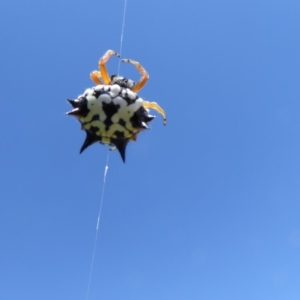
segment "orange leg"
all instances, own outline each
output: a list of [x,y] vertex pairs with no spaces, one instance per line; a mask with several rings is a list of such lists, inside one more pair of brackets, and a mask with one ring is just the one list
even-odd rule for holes
[[162,115],[163,119],[164,126],[165,124],[166,126],[167,118],[166,120],[166,115],[163,109],[155,102],[144,101],[143,104],[144,107],[146,108],[150,108],[155,110]]
[[122,59],[122,62],[125,62],[130,63],[135,65],[139,72],[142,76],[138,83],[136,84],[132,90],[134,91],[132,92],[137,92],[141,90],[148,80],[149,78],[149,76],[147,72],[141,65],[139,62],[129,59]]
[[105,65],[111,56],[114,55],[118,57],[120,57],[120,55],[116,52],[112,50],[108,50],[104,55],[99,61],[99,67],[101,75],[105,84],[110,84],[111,82],[111,80],[106,67]]
[[132,136],[131,136],[130,140],[136,141],[137,139],[137,134],[139,133],[136,133]]
[[[91,80],[97,85],[102,84],[110,84],[111,82],[111,80],[106,67],[105,65],[111,56],[114,55],[118,57],[120,57],[120,55],[116,52],[112,50],[108,50],[103,56],[99,61],[99,70],[101,71],[93,71],[90,75]],[[101,78],[103,79],[104,83],[102,82]]]
[[97,85],[103,84],[100,78],[102,77],[100,72],[98,71],[93,71],[90,75],[91,80]]

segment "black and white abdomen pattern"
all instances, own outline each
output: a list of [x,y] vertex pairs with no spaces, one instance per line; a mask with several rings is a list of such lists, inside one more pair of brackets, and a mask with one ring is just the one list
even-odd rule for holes
[[115,84],[113,85],[98,85],[92,88],[87,89],[84,93],[74,100],[68,99],[74,109],[66,114],[76,116],[82,125],[82,129],[86,131],[86,139],[81,149],[81,152],[93,143],[98,142],[109,145],[115,145],[120,152],[124,161],[125,159],[125,149],[127,144],[130,139],[135,139],[136,135],[141,131],[148,128],[147,124],[155,117],[150,115],[143,105],[144,101],[134,92],[127,88]]
[[147,127],[146,126],[143,116],[148,114],[147,110],[143,107],[143,100],[137,96],[137,94],[128,89],[115,85],[110,86],[106,85],[99,85],[95,87],[87,89],[84,94],[78,97],[77,101],[85,105],[84,111],[86,111],[86,115],[79,116],[79,119],[85,130],[90,130],[102,139],[101,142],[105,144],[111,144],[111,140],[118,138],[129,138],[134,134]]

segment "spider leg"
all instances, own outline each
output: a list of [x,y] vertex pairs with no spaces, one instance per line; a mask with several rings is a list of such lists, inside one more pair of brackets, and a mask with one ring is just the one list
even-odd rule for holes
[[132,136],[131,136],[130,140],[135,141],[137,140],[137,134],[139,133],[136,133]]
[[139,62],[129,59],[122,59],[122,62],[125,62],[130,63],[135,65],[139,72],[142,76],[140,80],[136,84],[132,90],[133,92],[137,92],[141,90],[148,80],[149,78],[149,76],[147,72],[141,65]]
[[166,120],[166,115],[163,109],[155,102],[144,101],[143,104],[144,107],[146,108],[150,108],[155,110],[162,115],[163,119],[163,124],[166,125],[167,119]]
[[108,50],[104,55],[99,61],[99,67],[101,75],[105,84],[110,84],[111,82],[111,80],[107,70],[106,65],[105,65],[111,56],[114,55],[118,57],[120,57],[120,55],[116,52],[112,50]]
[[99,78],[103,77],[101,76],[101,72],[97,71],[93,71],[90,75],[91,80],[97,85],[103,84],[102,80]]

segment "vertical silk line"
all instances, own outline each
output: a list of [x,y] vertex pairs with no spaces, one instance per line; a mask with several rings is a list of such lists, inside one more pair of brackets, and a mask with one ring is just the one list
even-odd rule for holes
[[[104,196],[106,179],[107,175],[108,169],[109,156],[110,150],[108,150],[106,165],[104,171],[103,181],[102,190],[99,207],[99,211],[97,219],[96,230],[92,260],[91,264],[89,277],[87,290],[86,299],[87,300],[89,299],[89,295],[94,264],[95,256],[97,246],[98,234],[100,224],[102,208]],[[120,49],[119,54],[121,55],[122,54],[123,40],[125,24],[126,8],[127,4],[127,0],[124,0],[124,4],[123,17],[121,34],[120,43]],[[119,60],[118,71],[118,75],[120,71],[120,64],[121,60]]]
[[[123,40],[125,24],[126,10],[127,4],[127,0],[124,0],[124,4],[123,17],[122,28],[121,33],[120,44],[120,48],[119,53],[122,58],[122,52]],[[120,70],[121,60],[119,60],[118,69],[118,75],[120,75]]]
[[90,270],[88,285],[87,289],[86,300],[88,300],[89,296],[91,281],[93,270],[94,263],[96,250],[97,246],[98,234],[101,217],[102,208],[104,196],[106,179],[107,175],[108,168],[109,156],[110,150],[108,150],[108,152],[106,162],[106,167],[105,165],[103,180],[102,189],[99,207],[99,210],[97,220],[96,231],[92,259]]

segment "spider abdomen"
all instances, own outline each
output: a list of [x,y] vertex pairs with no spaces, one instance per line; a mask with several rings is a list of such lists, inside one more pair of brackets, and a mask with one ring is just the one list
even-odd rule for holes
[[116,146],[121,153],[121,149],[125,149],[127,144],[130,139],[134,139],[139,132],[147,128],[147,123],[153,119],[153,118],[143,106],[144,101],[135,93],[129,89],[116,85],[98,85],[87,90],[75,100],[69,100],[74,109],[67,113],[67,114],[76,116],[82,125],[82,129],[86,131],[87,135],[85,142],[81,149],[81,152],[93,143],[98,142],[105,144]]

